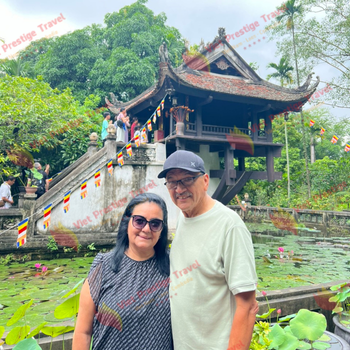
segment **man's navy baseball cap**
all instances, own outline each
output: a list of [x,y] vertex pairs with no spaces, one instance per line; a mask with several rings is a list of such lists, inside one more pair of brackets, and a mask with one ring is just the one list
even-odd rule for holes
[[185,170],[196,173],[198,172],[205,173],[205,169],[203,160],[195,154],[189,151],[182,150],[178,150],[170,155],[166,160],[164,164],[163,171],[159,173],[158,178],[164,178],[169,170],[176,169],[180,169]]

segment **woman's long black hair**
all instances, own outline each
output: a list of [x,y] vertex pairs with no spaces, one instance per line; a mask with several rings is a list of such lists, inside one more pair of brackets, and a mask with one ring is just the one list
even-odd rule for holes
[[157,267],[160,273],[165,276],[169,276],[170,273],[169,258],[167,251],[168,227],[168,214],[165,201],[159,196],[153,193],[145,193],[137,196],[130,201],[124,212],[119,226],[116,246],[113,252],[111,264],[112,269],[116,274],[118,271],[125,252],[129,248],[128,229],[128,224],[134,209],[138,205],[147,202],[152,202],[158,205],[162,209],[164,225],[158,241],[154,247]]

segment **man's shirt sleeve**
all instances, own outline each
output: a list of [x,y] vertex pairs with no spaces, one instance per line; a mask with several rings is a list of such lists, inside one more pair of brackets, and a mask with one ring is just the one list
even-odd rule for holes
[[234,294],[256,290],[257,280],[255,265],[254,250],[250,233],[243,223],[232,227],[227,231],[222,254],[225,277],[230,290]]
[[11,194],[10,192],[6,185],[1,185],[0,188],[0,198],[1,200],[3,196],[4,197],[8,199],[9,199],[10,196],[11,198]]

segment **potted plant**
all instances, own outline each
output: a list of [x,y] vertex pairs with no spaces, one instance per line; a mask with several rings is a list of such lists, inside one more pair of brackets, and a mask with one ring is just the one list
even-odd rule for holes
[[[327,323],[324,315],[304,309],[300,309],[297,314],[290,315],[282,318],[278,317],[281,312],[279,309],[277,312],[277,323],[271,325],[271,314],[277,309],[273,308],[271,309],[268,303],[269,311],[262,315],[257,315],[257,318],[262,320],[256,322],[253,333],[252,340],[250,346],[250,350],[264,350],[262,349],[278,350],[331,349],[335,349],[350,350],[350,346],[340,337],[326,331]],[[262,293],[266,298],[266,292]]]
[[186,114],[187,113],[194,112],[194,110],[192,110],[186,106],[178,106],[176,107],[172,107],[170,110],[173,116],[176,121],[176,134],[179,135],[184,135],[185,125],[184,127],[184,122]]
[[335,333],[343,338],[348,342],[350,342],[350,283],[344,282],[346,283],[339,284],[331,287],[330,289],[333,291],[337,291],[337,294],[330,298],[329,297],[329,302],[335,302],[336,304],[331,313],[338,313],[333,317],[333,321],[335,325]]

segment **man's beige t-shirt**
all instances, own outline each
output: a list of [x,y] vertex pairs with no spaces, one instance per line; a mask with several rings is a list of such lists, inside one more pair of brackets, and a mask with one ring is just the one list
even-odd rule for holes
[[227,350],[231,328],[236,306],[234,294],[255,290],[257,282],[253,247],[250,233],[241,219],[236,213],[217,201],[213,208],[202,215],[192,218],[185,218],[181,213],[179,220],[174,241],[173,241],[170,254],[170,295],[172,328],[175,350]]

